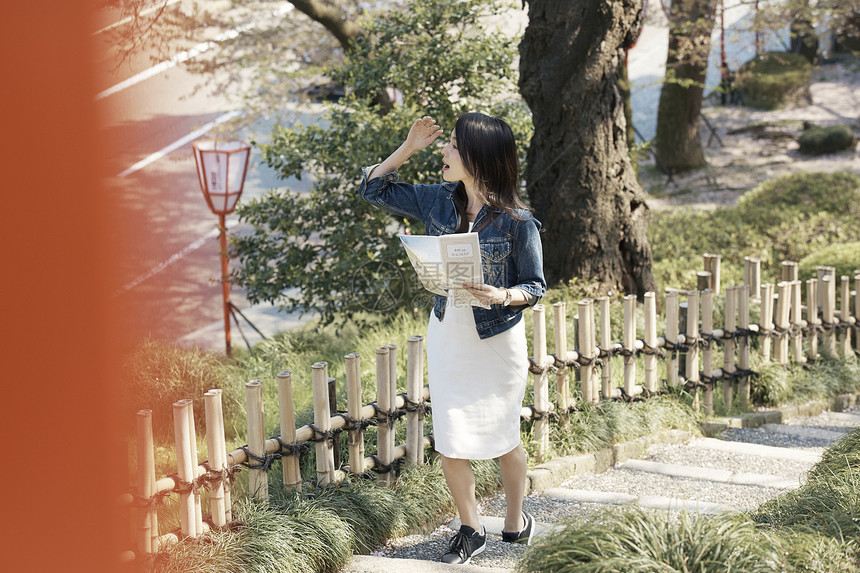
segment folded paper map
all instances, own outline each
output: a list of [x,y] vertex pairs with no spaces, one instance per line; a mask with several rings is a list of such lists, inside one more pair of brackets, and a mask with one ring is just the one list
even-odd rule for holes
[[419,235],[399,235],[411,262],[424,287],[430,292],[444,296],[454,296],[454,304],[467,304],[484,308],[491,308],[479,302],[473,295],[463,288],[463,282],[483,283],[483,277],[481,261],[481,253],[477,233],[459,233],[439,236]]

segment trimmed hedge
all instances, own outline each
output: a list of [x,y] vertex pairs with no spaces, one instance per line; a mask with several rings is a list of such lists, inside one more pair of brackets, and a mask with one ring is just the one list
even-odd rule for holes
[[800,280],[806,280],[817,276],[816,267],[821,266],[832,266],[836,268],[835,275],[838,281],[843,275],[853,278],[855,270],[860,270],[860,242],[854,242],[831,245],[804,258],[798,264],[798,272]]
[[809,99],[808,89],[811,79],[812,65],[803,55],[786,52],[766,52],[755,57],[742,65],[738,72],[738,84],[743,96],[744,105],[759,109],[772,110],[792,103],[800,99]]
[[847,125],[836,125],[827,127],[813,126],[804,130],[798,139],[799,146],[799,151],[804,154],[811,155],[820,155],[834,153],[853,148],[856,141],[852,131]]

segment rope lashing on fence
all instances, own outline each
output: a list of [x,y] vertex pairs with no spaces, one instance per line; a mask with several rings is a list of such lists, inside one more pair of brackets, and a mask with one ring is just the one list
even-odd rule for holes
[[142,496],[135,492],[131,493],[133,500],[132,505],[137,508],[142,509],[146,511],[150,511],[163,504],[167,496],[168,496],[175,491],[172,489],[168,489],[156,493],[149,497]]
[[[579,371],[580,367],[578,360],[565,360],[560,358],[554,354],[547,355],[553,359],[553,369],[549,370],[551,372],[558,372],[558,370],[565,368],[573,368]],[[529,358],[530,366],[529,371],[534,374],[542,374],[544,370],[536,364],[532,358]],[[531,366],[534,365],[534,370]]]
[[679,352],[683,351],[687,348],[684,343],[677,343],[665,339],[663,347],[667,350],[676,358]]
[[276,436],[272,438],[277,441],[282,451],[278,452],[282,457],[297,456],[303,453],[310,451],[312,448],[311,444],[307,442],[292,444],[285,443],[280,436]]
[[234,465],[229,467],[225,467],[220,470],[215,470],[210,467],[208,459],[200,464],[206,469],[206,474],[200,477],[205,481],[205,488],[210,491],[214,488],[216,488],[222,483],[234,484],[235,479],[235,474],[241,472],[241,465]]
[[529,365],[528,369],[530,373],[537,375],[541,375],[547,372],[556,373],[560,362],[565,366],[569,365],[568,363],[561,361],[554,357],[554,363],[545,365],[538,364],[532,357],[528,357]]
[[[242,463],[242,464],[250,469],[255,470],[259,469],[268,472],[273,462],[278,459],[282,459],[282,454],[278,452],[269,453],[263,456],[259,456],[250,451],[250,449],[245,445],[239,447],[248,457],[248,460]],[[258,463],[252,465],[251,460],[252,460]]]
[[534,421],[545,419],[557,421],[561,418],[558,413],[554,411],[540,411],[536,409],[534,405],[528,405],[523,408],[527,409],[531,411],[531,419]]
[[376,454],[371,454],[369,457],[373,460],[374,464],[373,468],[370,469],[378,474],[384,474],[392,472],[399,472],[401,465],[405,462],[406,458],[404,457],[395,458],[390,464],[383,464]]
[[660,347],[652,346],[646,342],[642,340],[643,348],[637,353],[647,355],[656,356],[659,358],[665,358],[665,354]]
[[404,401],[405,405],[403,409],[408,413],[413,412],[418,412],[419,416],[419,419],[423,419],[430,408],[422,399],[419,403],[411,400],[404,394],[402,394]]
[[373,407],[377,421],[377,426],[386,426],[393,429],[395,421],[404,416],[407,412],[405,408],[395,408],[389,411],[387,411],[380,409],[377,402],[372,402],[369,404]]

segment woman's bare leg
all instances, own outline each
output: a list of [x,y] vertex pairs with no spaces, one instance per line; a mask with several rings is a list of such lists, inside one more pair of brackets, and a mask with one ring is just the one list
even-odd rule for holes
[[480,527],[475,490],[475,478],[469,460],[465,459],[451,458],[441,455],[443,472],[448,486],[459,512],[461,523],[470,527],[480,532]]
[[511,533],[520,531],[524,526],[524,521],[522,510],[527,469],[527,457],[521,443],[515,449],[499,457],[500,468],[506,499],[507,510],[505,519],[504,530]]

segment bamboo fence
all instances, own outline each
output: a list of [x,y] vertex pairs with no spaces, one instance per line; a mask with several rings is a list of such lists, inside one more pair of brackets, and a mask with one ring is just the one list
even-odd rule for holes
[[[534,388],[534,404],[522,407],[521,418],[534,424],[535,451],[541,460],[548,455],[550,420],[559,420],[564,428],[567,416],[582,403],[609,399],[640,400],[670,388],[686,387],[698,408],[701,391],[705,414],[713,414],[713,392],[722,384],[724,403],[730,407],[737,391],[740,405],[746,409],[750,401],[750,356],[752,339],[757,338],[761,359],[787,366],[828,356],[860,354],[858,315],[860,304],[860,271],[855,271],[853,292],[847,275],[837,281],[833,267],[818,267],[818,277],[806,281],[806,303],[803,307],[796,263],[782,263],[781,283],[760,285],[760,261],[748,257],[744,262],[745,284],[720,290],[720,258],[709,254],[704,257],[704,271],[698,273],[698,290],[670,290],[665,293],[664,336],[658,336],[657,295],[651,291],[643,296],[643,338],[637,338],[637,297],[623,298],[623,341],[611,342],[609,297],[598,298],[599,320],[595,320],[594,299],[578,300],[573,336],[567,336],[568,310],[565,301],[553,304],[554,354],[547,353],[545,305],[533,307],[533,357],[529,358]],[[231,526],[231,484],[240,468],[248,469],[249,494],[259,499],[268,498],[268,474],[276,460],[281,460],[283,488],[302,490],[299,455],[315,450],[316,487],[340,481],[349,473],[371,477],[389,485],[401,463],[423,464],[425,447],[433,445],[432,435],[423,435],[425,413],[430,412],[430,390],[424,383],[424,338],[416,335],[408,338],[405,392],[397,394],[397,345],[376,348],[376,402],[361,404],[361,356],[356,353],[345,355],[347,411],[338,413],[333,404],[334,379],[329,378],[325,361],[312,365],[314,423],[296,428],[290,370],[277,373],[281,435],[266,438],[262,396],[263,380],[246,383],[247,445],[226,452],[221,389],[204,393],[207,460],[199,463],[191,399],[173,404],[177,473],[156,480],[150,409],[137,412],[137,490],[120,501],[136,508],[136,555],[154,554],[166,543],[203,534],[210,529]],[[166,495],[179,495],[180,531],[159,536],[157,509]],[[377,425],[377,454],[365,455],[364,430],[369,425]],[[622,385],[613,388],[610,361],[615,354],[623,357]],[[348,433],[348,464],[335,463],[335,450],[343,431]],[[724,327],[714,328],[715,297],[725,298]],[[405,416],[406,442],[395,446],[395,423]],[[720,368],[714,362],[714,347],[722,344],[724,360]],[[204,521],[200,490],[207,491],[209,517]],[[750,324],[750,308],[759,306],[760,324]],[[638,362],[642,361],[643,385],[636,384]],[[550,399],[550,373],[555,382],[555,404]],[[658,362],[665,363],[665,378],[658,381]],[[571,338],[577,349],[567,349]]]

